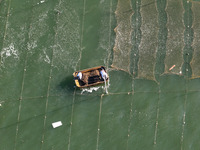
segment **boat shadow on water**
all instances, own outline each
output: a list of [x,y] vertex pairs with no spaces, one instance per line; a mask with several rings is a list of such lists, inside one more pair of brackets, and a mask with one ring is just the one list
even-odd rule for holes
[[75,90],[75,85],[73,76],[68,76],[65,78],[59,83],[58,88],[60,88],[62,90],[66,90],[72,92]]

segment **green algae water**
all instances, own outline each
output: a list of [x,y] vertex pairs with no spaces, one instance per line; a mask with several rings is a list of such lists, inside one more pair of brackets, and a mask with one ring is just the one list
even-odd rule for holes
[[[167,150],[171,149],[178,150],[195,150],[200,148],[199,138],[200,124],[198,117],[200,111],[199,107],[200,89],[199,68],[200,64],[199,51],[200,30],[199,17],[200,0],[192,0],[96,0],[0,0],[0,150],[124,150]],[[108,94],[103,86],[81,90],[75,87],[72,72],[79,70],[94,67],[104,64],[109,75]],[[62,126],[54,129],[51,124],[61,120]]]

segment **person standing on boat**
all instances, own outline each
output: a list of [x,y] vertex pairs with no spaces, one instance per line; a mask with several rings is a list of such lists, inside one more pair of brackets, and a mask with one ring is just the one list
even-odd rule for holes
[[77,75],[78,79],[81,80],[82,78],[82,73],[80,71]]
[[105,81],[108,77],[108,75],[102,67],[102,70],[100,72],[101,76]]

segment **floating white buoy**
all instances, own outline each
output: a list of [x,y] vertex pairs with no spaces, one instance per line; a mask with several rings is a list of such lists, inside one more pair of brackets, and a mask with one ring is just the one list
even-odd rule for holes
[[58,128],[56,127],[62,126],[62,122],[60,121],[52,123],[53,128]]

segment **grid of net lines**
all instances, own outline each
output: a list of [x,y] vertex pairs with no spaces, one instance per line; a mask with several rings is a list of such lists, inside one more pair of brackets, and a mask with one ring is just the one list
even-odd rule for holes
[[[97,150],[118,149],[196,149],[200,146],[199,141],[199,123],[198,116],[199,112],[200,82],[199,55],[200,9],[200,1],[172,0],[157,1],[153,0],[72,0],[22,0],[18,1],[10,0],[0,0],[0,138],[0,150],[25,150],[30,149],[49,150],[62,150],[93,149]],[[110,78],[108,92],[106,95],[104,87],[90,93],[82,91],[75,87],[72,74],[75,71],[100,65],[104,65],[107,69]],[[58,121],[62,121],[62,126],[54,129],[51,124]]]

